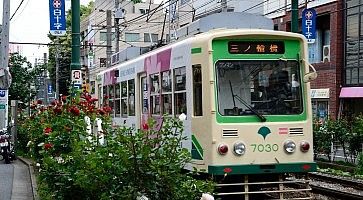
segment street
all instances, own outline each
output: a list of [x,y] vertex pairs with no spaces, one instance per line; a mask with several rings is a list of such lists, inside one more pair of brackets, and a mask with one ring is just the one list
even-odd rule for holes
[[29,172],[28,167],[18,159],[10,164],[5,164],[4,161],[0,161],[0,200],[28,200],[33,199],[32,190]]

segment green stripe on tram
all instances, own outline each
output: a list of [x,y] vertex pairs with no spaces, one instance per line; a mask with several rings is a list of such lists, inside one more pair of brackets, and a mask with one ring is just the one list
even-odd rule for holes
[[192,156],[192,159],[201,160],[203,160],[203,150],[200,144],[194,135],[192,135],[192,148],[191,152]]

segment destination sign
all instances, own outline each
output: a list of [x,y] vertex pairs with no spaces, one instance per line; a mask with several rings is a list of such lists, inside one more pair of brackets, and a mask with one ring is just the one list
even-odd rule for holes
[[228,43],[228,50],[230,54],[283,54],[285,53],[285,49],[284,42],[280,41],[263,41],[259,42],[255,41],[232,41]]

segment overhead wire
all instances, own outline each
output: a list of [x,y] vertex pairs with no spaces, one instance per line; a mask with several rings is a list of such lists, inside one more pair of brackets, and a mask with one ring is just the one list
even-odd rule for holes
[[21,0],[21,1],[18,6],[17,8],[11,17],[10,20],[10,22],[15,15],[23,3],[24,1],[25,0]]

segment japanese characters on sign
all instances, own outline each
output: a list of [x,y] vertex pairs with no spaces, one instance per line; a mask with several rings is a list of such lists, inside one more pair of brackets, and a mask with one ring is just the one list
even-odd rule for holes
[[255,41],[232,41],[228,43],[228,50],[230,54],[281,54],[285,53],[285,50],[284,43],[280,41],[263,41],[259,42]]
[[66,31],[66,26],[65,7],[65,0],[49,0],[50,21],[50,31],[51,35],[56,36],[61,36],[65,35]]
[[302,32],[303,34],[306,38],[308,43],[314,43],[316,39],[316,11],[312,8],[308,8],[310,9],[304,9],[302,13]]

